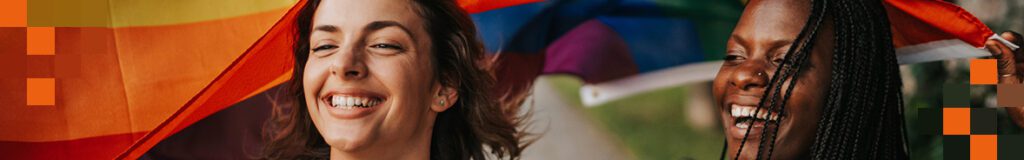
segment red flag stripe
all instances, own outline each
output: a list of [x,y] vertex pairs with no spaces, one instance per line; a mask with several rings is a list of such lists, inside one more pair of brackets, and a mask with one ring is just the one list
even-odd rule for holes
[[523,4],[544,1],[542,0],[458,0],[459,5],[469,13],[471,14],[478,13],[490,10],[512,6]]
[[135,133],[127,133],[101,136],[78,139],[57,141],[41,142],[5,141],[0,141],[0,151],[4,151],[4,158],[7,159],[108,159],[113,158],[119,154],[122,150],[121,149],[132,144],[137,137],[143,136],[146,132],[137,132]]
[[900,47],[925,43],[935,41],[949,39],[960,39],[969,44],[976,47],[982,47],[987,39],[994,33],[978,19],[963,9],[953,4],[946,2],[934,0],[886,0],[886,6],[894,34],[893,37],[896,47]]

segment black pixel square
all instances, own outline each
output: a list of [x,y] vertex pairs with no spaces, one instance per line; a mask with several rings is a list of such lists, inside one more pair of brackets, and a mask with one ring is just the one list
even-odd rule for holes
[[993,108],[971,108],[970,115],[970,130],[971,134],[997,134],[997,109]]
[[944,135],[943,138],[943,159],[948,160],[969,160],[970,144],[970,135]]

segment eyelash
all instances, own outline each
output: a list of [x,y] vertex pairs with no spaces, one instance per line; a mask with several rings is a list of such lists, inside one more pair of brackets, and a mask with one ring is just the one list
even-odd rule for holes
[[780,54],[778,55],[771,58],[773,58],[771,62],[774,64],[774,65],[779,66],[783,63],[785,63],[785,59],[786,54]]
[[729,50],[731,51],[728,51],[723,59],[727,62],[734,62],[738,60],[745,60],[746,58],[742,56],[741,51],[733,50]]
[[405,49],[399,45],[395,44],[383,43],[377,43],[379,44],[375,44],[368,46],[371,48],[378,48],[395,50],[402,51]]
[[729,61],[740,59],[742,57],[735,55],[726,55],[724,59],[724,60]]
[[317,52],[319,51],[333,49],[337,48],[337,46],[335,45],[323,45],[316,47],[312,49],[313,52]]
[[[381,43],[377,43],[379,44],[374,44],[369,46],[369,48],[377,49],[381,49],[394,50],[399,52],[404,51],[404,48],[399,45],[395,44]],[[313,53],[319,52],[321,51],[334,49],[338,48],[338,46],[329,44],[325,45],[321,45],[314,48],[312,50]]]

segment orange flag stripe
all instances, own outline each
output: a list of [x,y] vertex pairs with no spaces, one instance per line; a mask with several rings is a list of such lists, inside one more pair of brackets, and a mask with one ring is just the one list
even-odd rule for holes
[[[172,114],[216,76],[221,69],[225,68],[268,29],[272,26],[276,19],[285,13],[286,9],[212,21],[166,26],[112,28],[82,27],[56,27],[56,53],[52,61],[42,65],[53,65],[53,71],[57,81],[56,107],[43,108],[37,107],[13,106],[5,107],[6,112],[0,112],[1,130],[21,132],[0,132],[0,140],[33,142],[61,141],[108,135],[150,131]],[[15,92],[2,92],[0,102],[12,102],[4,104],[25,104],[25,89],[20,89]],[[14,83],[2,83],[0,86],[25,88],[24,78]],[[22,71],[27,70],[23,64],[2,70]]]
[[164,121],[207,85],[245,51],[250,45],[261,37],[287,10],[282,9],[239,17],[191,24],[167,26],[115,28],[117,47],[124,80],[124,91],[128,97],[127,101],[133,124],[133,131],[149,131]]
[[269,31],[247,50],[208,85],[182,107],[175,112],[165,121],[159,125],[151,132],[142,138],[120,155],[117,159],[136,159],[162,140],[199,120],[257,93],[269,87],[263,87],[283,82],[281,76],[287,74],[292,68],[293,58],[290,53],[292,48],[292,30],[295,16],[305,0],[300,0],[297,5],[291,8],[284,17],[275,24]]

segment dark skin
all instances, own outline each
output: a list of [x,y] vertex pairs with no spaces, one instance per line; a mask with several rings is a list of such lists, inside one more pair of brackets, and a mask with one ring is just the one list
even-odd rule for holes
[[[750,128],[750,133],[739,159],[755,159],[764,126],[755,121],[750,127],[742,127],[743,118],[733,116],[738,108],[756,107],[762,96],[772,76],[808,19],[811,5],[808,1],[790,0],[780,1],[752,0],[745,9],[740,20],[727,43],[727,55],[724,63],[713,82],[713,93],[715,100],[721,107],[721,116],[725,131],[728,145],[726,155],[732,157],[736,155],[747,128]],[[775,146],[785,146],[774,149],[771,159],[800,159],[806,157],[816,131],[822,108],[830,84],[833,35],[830,22],[824,22],[817,35],[813,50],[809,54],[808,61],[803,67],[803,71],[795,75],[797,82],[785,107],[783,117],[779,124],[779,129]],[[782,85],[787,87],[791,81],[787,81]],[[782,94],[786,92],[786,87],[783,88]]]
[[[986,48],[993,56],[993,58],[997,60],[998,64],[999,84],[1020,84],[1024,78],[1022,76],[1024,69],[1024,49],[1011,50],[1009,47],[995,40],[988,40],[986,43]],[[1014,106],[1005,108],[1012,121],[1021,127],[1024,127],[1024,106]],[[1021,47],[1024,42],[1020,34],[1012,32],[1005,32],[999,35],[1005,39]]]
[[[727,44],[727,54],[725,62],[714,81],[713,93],[715,100],[721,107],[721,115],[727,139],[727,155],[731,158],[736,155],[746,130],[739,127],[738,118],[733,115],[734,108],[756,106],[766,89],[770,77],[774,75],[779,63],[807,20],[810,6],[809,2],[791,1],[774,1],[752,0],[748,5]],[[817,128],[817,123],[821,116],[830,79],[833,39],[831,24],[826,21],[820,30],[813,50],[809,56],[809,65],[795,76],[799,78],[782,116],[775,146],[785,146],[776,148],[771,159],[806,159]],[[986,44],[986,48],[999,63],[1000,84],[1020,84],[1024,78],[1024,49],[1012,50],[995,40],[989,40]],[[763,127],[753,123],[750,133],[739,159],[755,159]],[[1015,123],[1024,127],[1024,106],[1005,108]],[[1007,32],[1000,35],[1005,39],[1019,45],[1024,44],[1019,34]]]

